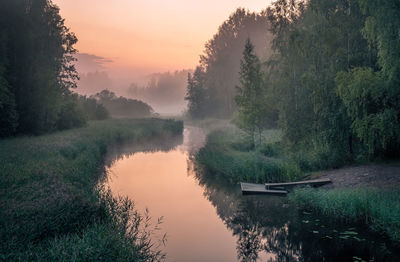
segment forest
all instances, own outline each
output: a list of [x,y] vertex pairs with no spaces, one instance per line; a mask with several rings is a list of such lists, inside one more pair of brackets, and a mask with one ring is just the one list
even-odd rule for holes
[[118,97],[112,92],[106,90],[92,97],[84,97],[74,92],[77,86],[78,74],[75,67],[76,60],[75,55],[77,51],[74,47],[78,40],[76,36],[65,26],[64,20],[59,13],[59,8],[50,1],[44,0],[28,2],[21,0],[12,1],[2,0],[0,4],[0,44],[0,138],[17,134],[41,134],[71,128],[84,126],[88,120],[105,119],[109,116],[128,117],[147,117],[153,115],[153,109],[147,104],[141,101]]
[[185,110],[186,106],[184,98],[186,91],[187,76],[192,70],[182,70],[180,71],[176,71],[172,73],[168,72],[164,73],[157,73],[150,75],[147,84],[143,86],[133,83],[128,88],[127,95],[145,102],[157,108],[156,112],[161,112],[174,115],[181,114]]
[[[384,235],[397,246],[399,231],[397,219],[400,213],[398,206],[398,161],[400,154],[400,37],[398,29],[400,25],[400,3],[396,1],[344,0],[317,0],[301,1],[279,0],[258,14],[238,8],[220,27],[212,39],[208,41],[194,73],[189,75],[187,89],[188,115],[211,129],[204,146],[196,155],[196,160],[207,173],[213,174],[213,181],[234,184],[245,181],[255,183],[296,181],[319,178],[329,178],[335,184],[331,190],[306,188],[293,190],[289,195],[289,202],[306,212],[313,212],[340,225],[348,223],[363,225],[373,231]],[[251,36],[252,28],[264,28],[266,38],[263,42]],[[215,118],[226,119],[226,126],[210,128]],[[228,60],[235,56],[234,63]]]
[[233,118],[236,124],[254,138],[254,144],[261,144],[255,140],[256,133],[276,125],[282,130],[286,145],[294,149],[305,148],[310,151],[327,151],[335,166],[359,159],[398,157],[400,150],[400,88],[399,39],[398,30],[400,22],[398,1],[339,0],[335,1],[322,0],[296,1],[279,0],[260,13],[252,13],[240,8],[221,25],[217,33],[206,45],[198,66],[193,74],[189,76],[187,89],[188,113],[192,118],[220,117]]

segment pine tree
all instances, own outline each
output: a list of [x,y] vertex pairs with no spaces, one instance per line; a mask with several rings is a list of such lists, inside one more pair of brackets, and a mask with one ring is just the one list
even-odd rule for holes
[[253,137],[253,141],[255,141],[255,133],[258,133],[258,144],[261,144],[262,136],[262,131],[266,126],[270,120],[268,117],[270,110],[268,106],[265,84],[264,83],[260,60],[254,53],[254,47],[249,38],[247,40],[240,66],[240,84],[237,88],[237,94],[235,98],[238,108],[238,119],[237,123],[238,127],[248,132]]
[[201,67],[197,67],[192,76],[189,72],[188,77],[187,92],[185,98],[188,102],[188,112],[191,117],[195,119],[201,119],[205,117],[207,113],[207,96],[206,90],[204,87],[204,72]]

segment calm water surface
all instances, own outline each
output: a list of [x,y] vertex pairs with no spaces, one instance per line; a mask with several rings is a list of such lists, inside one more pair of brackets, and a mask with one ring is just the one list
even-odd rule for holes
[[[323,261],[370,261],[398,261],[398,252],[383,239],[378,241],[375,235],[366,234],[364,228],[356,228],[344,225],[334,225],[307,212],[301,212],[288,205],[286,198],[266,196],[242,196],[237,185],[230,185],[216,179],[216,176],[200,171],[193,159],[193,154],[204,144],[205,134],[200,128],[186,127],[183,137],[161,138],[121,145],[110,151],[109,158],[107,183],[115,195],[127,196],[135,201],[136,207],[143,212],[148,209],[154,221],[163,216],[162,231],[167,233],[167,241],[164,249],[167,254],[167,261]],[[161,238],[161,233],[153,237]]]

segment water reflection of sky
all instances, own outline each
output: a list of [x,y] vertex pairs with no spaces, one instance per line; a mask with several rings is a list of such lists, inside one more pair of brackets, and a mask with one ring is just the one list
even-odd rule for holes
[[[203,195],[203,190],[193,176],[188,175],[188,151],[194,148],[185,141],[181,146],[167,152],[160,151],[147,153],[137,153],[114,162],[109,171],[111,175],[109,185],[114,193],[128,196],[134,200],[139,210],[148,208],[152,217],[164,217],[162,227],[167,233],[167,241],[166,250],[169,261],[236,261],[235,239],[218,216],[213,206]],[[188,131],[185,131],[185,139],[189,136]],[[202,139],[199,132],[196,138]]]
[[[162,231],[158,237],[167,232],[167,243],[165,250],[169,261],[319,261],[345,261],[354,257],[373,258],[377,261],[395,261],[383,251],[375,250],[378,244],[359,234],[357,238],[343,240],[333,235],[341,236],[340,232],[346,231],[346,225],[328,225],[328,221],[320,221],[318,217],[300,213],[288,204],[286,198],[266,196],[241,196],[238,186],[226,184],[214,175],[200,170],[191,156],[204,144],[205,134],[200,128],[185,128],[183,137],[158,138],[150,141],[136,141],[115,147],[109,154],[108,183],[114,193],[128,197],[135,201],[137,208],[143,212],[147,207],[154,221],[159,217],[163,217]],[[357,239],[365,239],[358,243]]]

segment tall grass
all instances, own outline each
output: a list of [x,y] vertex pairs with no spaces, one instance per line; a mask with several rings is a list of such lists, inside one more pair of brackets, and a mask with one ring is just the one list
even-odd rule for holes
[[232,182],[244,181],[253,182],[272,182],[291,181],[302,178],[306,174],[310,172],[331,168],[336,168],[347,163],[348,159],[342,154],[333,150],[329,145],[321,145],[317,143],[314,145],[296,145],[298,146],[289,145],[282,140],[282,134],[279,130],[273,129],[264,131],[262,135],[262,144],[254,146],[253,139],[233,126],[225,125],[225,127],[220,126],[211,131],[207,138],[206,145],[198,154],[197,159],[205,168],[214,173],[223,175]]
[[274,145],[279,139],[279,131],[275,130],[271,130],[265,133],[265,144],[257,148],[255,148],[245,135],[238,130],[232,129],[224,129],[211,132],[208,136],[205,147],[200,150],[196,157],[197,161],[209,171],[228,180],[233,183],[241,181],[254,182],[277,182],[281,181],[294,180],[302,175],[301,171],[296,163],[283,159],[275,157],[279,148]]
[[[218,179],[235,183],[241,181],[266,183],[264,182],[293,181],[303,178],[307,172],[336,167],[345,164],[345,158],[337,153],[331,151],[327,146],[311,147],[307,151],[304,147],[293,151],[282,143],[279,131],[275,130],[268,130],[264,132],[263,143],[255,148],[251,140],[234,127],[222,128],[213,131],[208,135],[205,147],[198,152],[196,158],[201,165]],[[323,215],[328,216],[335,220],[344,220],[351,223],[362,223],[368,225],[376,231],[383,232],[392,239],[400,242],[400,196],[399,191],[387,191],[367,189],[351,189],[317,190],[309,188],[299,188],[289,195],[291,201],[303,208],[316,210]]]
[[[146,218],[135,211],[132,203],[126,200],[112,198],[105,190],[96,190],[97,181],[103,170],[102,159],[110,145],[126,140],[141,141],[147,138],[182,133],[183,123],[170,120],[144,119],[142,120],[113,120],[90,122],[87,127],[65,131],[38,137],[20,137],[0,140],[0,260],[11,261],[111,261],[154,261],[162,258],[162,254],[152,249],[153,244],[149,240],[146,229],[139,234],[137,226],[146,222]],[[129,218],[133,224],[128,223]]]
[[310,188],[299,188],[289,195],[289,199],[294,203],[302,208],[315,210],[319,212],[323,215],[331,217],[338,220],[343,220],[347,222],[360,222],[370,226],[374,231],[383,232],[395,241],[400,242],[400,196],[399,191],[385,191],[374,189],[361,188],[357,189],[345,189],[323,190],[318,190]]

